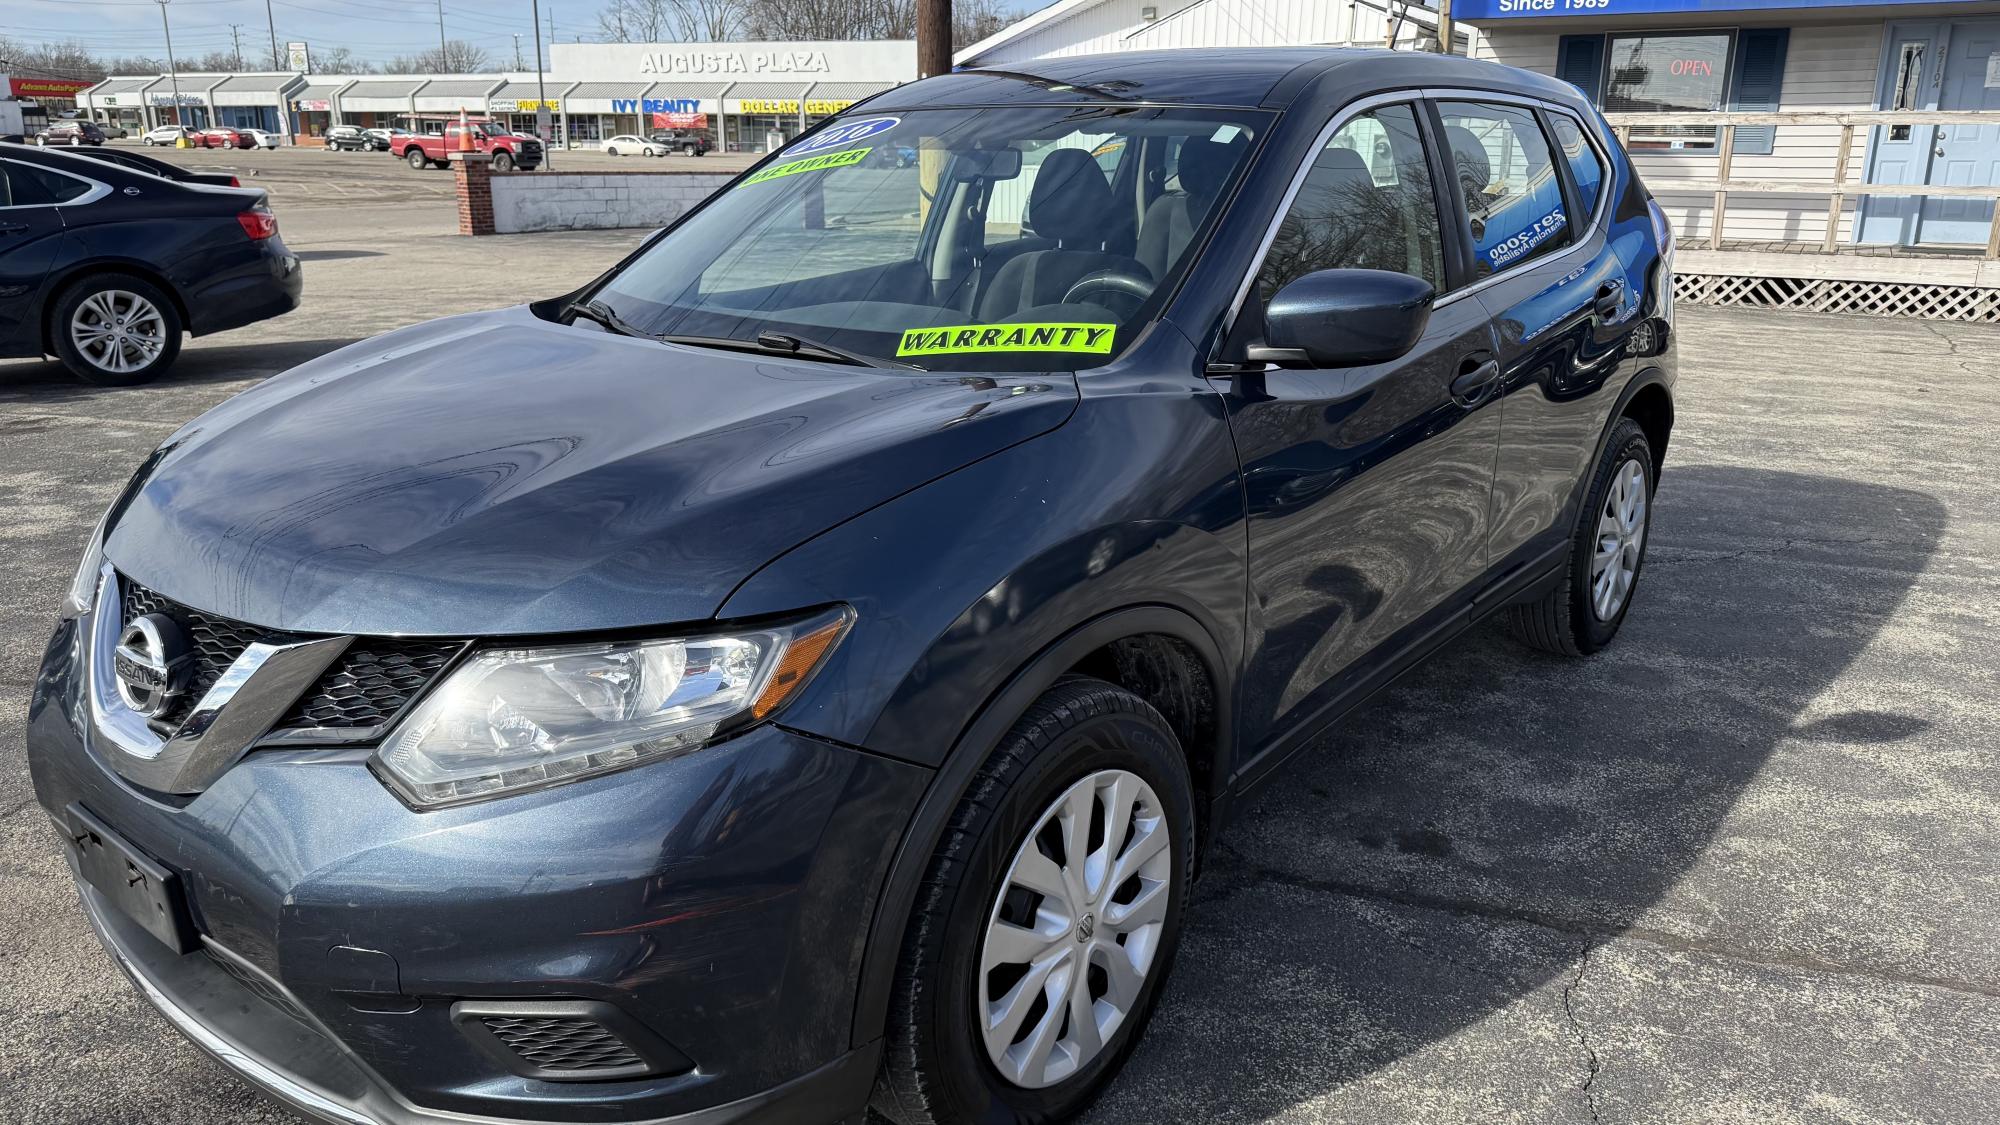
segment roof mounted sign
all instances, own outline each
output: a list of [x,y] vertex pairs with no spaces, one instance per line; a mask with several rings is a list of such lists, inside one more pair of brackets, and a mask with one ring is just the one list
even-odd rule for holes
[[1453,8],[1455,18],[1466,21],[1532,18],[1564,18],[1640,14],[1649,14],[1831,9],[1931,3],[1936,0],[1455,0]]

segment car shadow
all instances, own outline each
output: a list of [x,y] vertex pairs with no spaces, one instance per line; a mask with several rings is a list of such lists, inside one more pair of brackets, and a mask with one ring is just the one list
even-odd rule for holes
[[[1344,1109],[1383,1119],[1408,1119],[1411,1094],[1360,1080],[1475,1024],[1496,1060],[1516,1060],[1523,1092],[1552,1074],[1584,1084],[1596,1066],[1568,1012],[1568,991],[1594,947],[1634,927],[1658,929],[1662,914],[1695,909],[1676,890],[1781,742],[1893,742],[1924,730],[1923,717],[1873,709],[1802,718],[1893,616],[1937,548],[1948,520],[1942,503],[1920,492],[1845,479],[1733,467],[1668,467],[1658,499],[1652,545],[1633,609],[1616,644],[1590,660],[1561,660],[1524,649],[1493,624],[1474,631],[1337,727],[1247,801],[1210,854],[1165,1000],[1128,1067],[1094,1108],[1089,1121],[1259,1122],[1339,1091]],[[1435,1094],[1461,1077],[1465,1042],[1444,1047],[1420,1078]],[[1709,901],[1688,925],[1728,930],[1743,904]],[[1501,1098],[1524,1113],[1536,1097],[1573,1098],[1574,1085]],[[1468,1113],[1491,1089],[1466,1091]]]
[[78,379],[55,359],[0,361],[0,401],[65,402],[133,392],[156,392],[162,388],[187,387],[268,377],[355,341],[359,336],[220,345],[198,344],[185,348],[172,367],[155,380],[133,387],[98,387]]

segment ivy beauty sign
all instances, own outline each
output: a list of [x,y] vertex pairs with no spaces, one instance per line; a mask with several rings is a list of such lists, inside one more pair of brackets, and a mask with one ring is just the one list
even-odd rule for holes
[[1936,0],[1454,0],[1453,16],[1463,21],[1473,21],[1530,18],[1566,18],[1610,15],[1828,9],[1932,3]]

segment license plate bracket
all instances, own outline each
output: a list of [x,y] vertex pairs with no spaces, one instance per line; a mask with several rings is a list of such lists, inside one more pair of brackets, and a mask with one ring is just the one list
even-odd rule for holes
[[72,804],[65,809],[66,843],[83,879],[117,909],[177,953],[185,954],[199,947],[178,876],[144,854],[80,805]]

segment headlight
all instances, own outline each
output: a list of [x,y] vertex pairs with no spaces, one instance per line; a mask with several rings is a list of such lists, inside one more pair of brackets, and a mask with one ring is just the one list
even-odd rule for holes
[[103,541],[110,516],[116,505],[107,509],[97,522],[86,545],[69,588],[65,595],[60,612],[63,618],[80,617],[90,612],[94,605],[103,563]]
[[574,780],[686,753],[772,714],[803,687],[848,629],[853,613],[844,608],[790,624],[699,637],[479,652],[457,668],[407,716],[373,757],[379,773],[407,800],[418,807],[452,804]]

